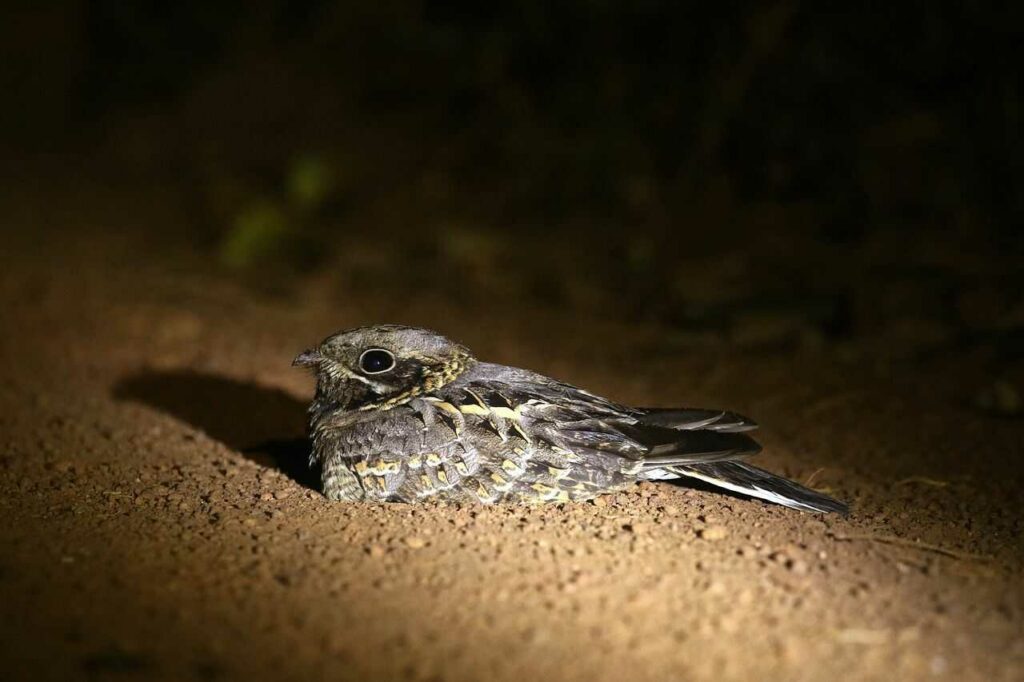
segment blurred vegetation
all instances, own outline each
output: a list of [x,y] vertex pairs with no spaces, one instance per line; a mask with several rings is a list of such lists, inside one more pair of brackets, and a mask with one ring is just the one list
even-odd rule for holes
[[[382,286],[491,300],[527,297],[555,305],[652,318],[677,326],[688,339],[725,328],[739,342],[814,344],[858,330],[920,341],[1016,326],[1024,306],[1020,295],[1024,174],[1019,57],[1024,8],[1004,3],[869,3],[840,8],[788,0],[718,4],[657,0],[488,3],[391,1],[379,3],[266,0],[161,4],[81,0],[23,5],[2,28],[8,52],[2,84],[23,107],[3,110],[4,148],[19,154],[63,148],[97,151],[131,177],[168,178],[198,210],[189,236],[231,270],[310,270],[331,265],[342,287]],[[907,327],[907,310],[922,318]],[[43,58],[25,56],[44,44]]]
[[293,160],[287,169],[282,190],[248,198],[232,208],[236,213],[221,238],[220,258],[225,265],[236,270],[266,266],[282,260],[297,263],[315,263],[316,252],[324,249],[308,232],[310,222],[327,199],[332,189],[333,171],[328,163],[315,155],[304,155]]

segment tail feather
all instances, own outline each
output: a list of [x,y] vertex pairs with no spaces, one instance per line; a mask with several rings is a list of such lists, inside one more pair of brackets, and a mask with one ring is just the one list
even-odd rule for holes
[[639,411],[631,427],[618,426],[618,430],[648,448],[639,477],[649,480],[660,480],[684,477],[697,479],[718,487],[799,510],[848,514],[849,508],[845,503],[794,482],[738,460],[757,453],[761,446],[743,433],[758,428],[755,421],[733,412],[690,408],[645,408]]
[[745,463],[734,461],[722,461],[669,467],[668,470],[680,475],[697,479],[722,488],[796,509],[819,512],[833,512],[845,515],[850,511],[848,505],[825,494],[815,491],[789,480]]
[[640,424],[669,428],[679,430],[707,430],[725,433],[736,433],[752,430],[758,427],[757,423],[742,415],[727,411],[690,408],[644,408],[638,419]]
[[707,430],[679,430],[643,424],[631,425],[622,425],[616,429],[647,449],[644,455],[645,467],[650,468],[706,462],[740,458],[758,453],[761,449],[760,445],[750,437],[740,433],[722,432]]

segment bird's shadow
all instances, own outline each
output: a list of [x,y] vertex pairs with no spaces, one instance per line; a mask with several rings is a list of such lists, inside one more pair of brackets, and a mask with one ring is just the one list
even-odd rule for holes
[[144,371],[120,381],[114,388],[114,398],[139,402],[160,410],[186,422],[260,465],[277,469],[299,484],[312,489],[318,489],[319,473],[309,467],[310,442],[305,434],[306,405],[283,391],[214,374],[184,370],[180,371]]

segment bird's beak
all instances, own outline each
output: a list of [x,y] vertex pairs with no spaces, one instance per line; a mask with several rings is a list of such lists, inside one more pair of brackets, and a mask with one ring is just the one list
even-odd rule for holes
[[316,366],[323,359],[318,349],[309,349],[296,356],[292,363],[292,367],[309,367]]

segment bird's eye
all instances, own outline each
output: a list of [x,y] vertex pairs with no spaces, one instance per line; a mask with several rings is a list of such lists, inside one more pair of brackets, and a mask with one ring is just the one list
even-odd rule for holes
[[359,359],[359,365],[363,372],[367,374],[379,374],[391,370],[395,365],[395,360],[394,356],[391,352],[384,349],[373,348],[367,350],[362,353]]

